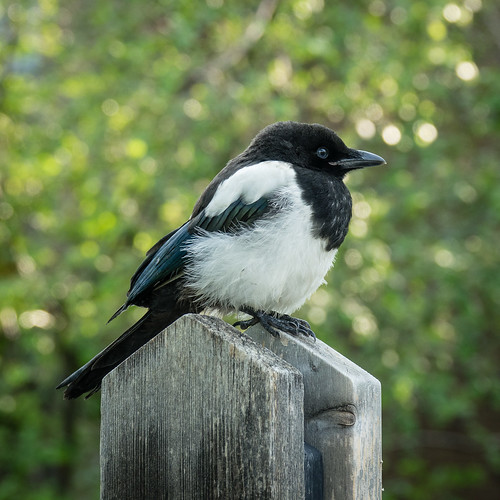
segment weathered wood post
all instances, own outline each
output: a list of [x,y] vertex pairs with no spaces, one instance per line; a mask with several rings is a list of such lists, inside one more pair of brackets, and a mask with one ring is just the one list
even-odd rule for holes
[[103,381],[101,408],[101,498],[105,500],[176,499],[304,499],[304,440],[321,451],[324,465],[324,498],[347,499],[381,499],[380,387],[378,381],[322,343],[285,336],[275,340],[255,326],[249,332],[254,340],[220,320],[200,315],[185,315],[109,374]]
[[319,450],[323,457],[325,499],[346,500],[357,499],[376,500],[382,498],[382,451],[381,428],[381,388],[378,380],[321,341],[316,341],[283,335],[280,339],[276,339],[260,328],[255,327],[248,331],[254,339],[277,354],[296,368],[302,373],[304,385],[304,415],[305,441]]

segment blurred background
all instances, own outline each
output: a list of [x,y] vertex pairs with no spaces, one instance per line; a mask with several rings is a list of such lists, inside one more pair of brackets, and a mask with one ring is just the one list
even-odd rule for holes
[[323,0],[208,0],[196,3],[172,1],[22,0],[0,4],[0,499],[97,499],[99,487],[99,397],[68,402],[54,388],[61,379],[98,352],[144,312],[137,307],[107,326],[106,320],[124,300],[130,277],[150,245],[186,220],[201,191],[227,160],[242,151],[260,128],[279,119],[318,122],[335,129],[350,146],[375,152],[387,160],[389,167],[356,172],[346,180],[355,201],[349,236],[341,248],[328,285],[320,289],[297,315],[308,319],[320,338],[377,377],[383,386],[384,474],[385,499],[458,499],[495,498],[500,487],[500,277],[498,272],[500,240],[500,4],[478,0],[356,0],[328,3]]

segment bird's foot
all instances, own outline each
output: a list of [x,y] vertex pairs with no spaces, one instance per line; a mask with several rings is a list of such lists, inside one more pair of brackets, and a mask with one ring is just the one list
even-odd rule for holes
[[280,334],[280,330],[295,336],[302,334],[307,337],[311,337],[316,341],[316,337],[309,324],[307,321],[284,314],[273,313],[267,313],[249,308],[242,308],[241,311],[252,316],[249,320],[238,321],[232,326],[238,326],[244,330],[258,323],[260,323],[264,329],[274,336],[279,338]]

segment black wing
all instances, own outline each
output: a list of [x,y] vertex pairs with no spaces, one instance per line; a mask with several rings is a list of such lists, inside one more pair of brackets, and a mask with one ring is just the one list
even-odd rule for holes
[[160,287],[181,276],[183,272],[187,250],[186,246],[190,239],[194,237],[199,230],[229,232],[235,231],[242,225],[250,225],[265,214],[270,208],[270,198],[263,197],[252,203],[246,203],[241,199],[234,201],[221,213],[212,217],[207,216],[204,209],[195,217],[157,242],[148,252],[146,258],[136,271],[131,280],[131,284],[125,304],[111,317],[110,322],[130,305],[133,304],[147,307],[149,293],[156,288]]

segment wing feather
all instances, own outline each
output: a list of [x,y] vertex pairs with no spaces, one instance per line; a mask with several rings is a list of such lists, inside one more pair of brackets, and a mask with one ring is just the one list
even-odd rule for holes
[[186,247],[190,240],[202,230],[212,232],[218,231],[223,232],[234,232],[243,225],[250,226],[270,210],[270,198],[263,197],[251,203],[246,203],[240,198],[233,202],[222,212],[214,216],[207,216],[204,209],[192,219],[176,230],[170,233],[154,245],[147,254],[146,258],[134,274],[131,280],[131,284],[125,304],[116,312],[112,319],[132,304],[148,307],[150,292],[176,279],[182,275],[185,263]]

